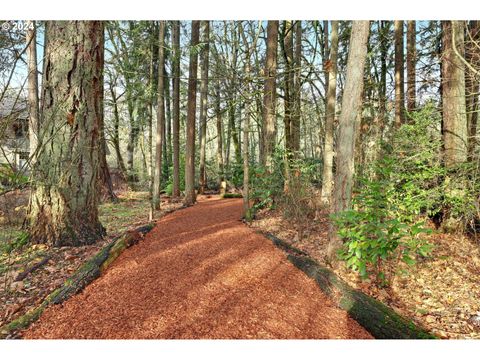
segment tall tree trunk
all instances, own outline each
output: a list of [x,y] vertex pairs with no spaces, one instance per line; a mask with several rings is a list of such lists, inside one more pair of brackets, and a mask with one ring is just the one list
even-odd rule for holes
[[327,102],[325,128],[323,159],[322,186],[321,197],[322,204],[327,205],[329,204],[332,191],[333,173],[333,155],[334,122],[335,118],[337,75],[338,34],[338,21],[332,21],[331,32],[331,39],[330,56],[328,70],[328,79]]
[[103,23],[98,21],[50,21],[45,24],[49,39],[45,51],[45,63],[44,83],[45,95],[42,99],[44,112],[41,133],[46,135],[39,140],[50,142],[38,155],[34,168],[34,182],[31,196],[29,217],[30,223],[30,238],[32,243],[45,243],[56,246],[76,246],[94,243],[104,235],[104,230],[98,218],[100,154],[101,120],[103,113],[102,99],[103,87],[102,67],[103,63]]
[[443,49],[442,64],[442,72],[443,114],[443,135],[445,151],[445,166],[451,167],[459,164],[467,160],[467,123],[465,97],[465,65],[455,53],[453,46],[455,46],[461,56],[464,56],[464,21],[442,21],[442,45]]
[[209,21],[203,21],[203,27],[202,42],[205,44],[202,50],[201,57],[202,60],[201,69],[200,104],[200,156],[199,179],[199,194],[203,194],[206,188],[207,182],[205,166],[206,158],[207,110],[208,90],[209,53],[209,28],[210,24]]
[[[154,188],[154,170],[153,147],[153,135],[154,101],[154,92],[155,64],[155,60],[157,60],[154,55],[156,49],[153,42],[152,43],[150,49],[150,63],[149,67],[148,88],[148,132],[147,136],[148,156],[149,199],[150,200],[149,217],[149,221],[152,221],[154,216],[153,190]],[[154,40],[155,41],[155,36],[153,36]]]
[[268,21],[267,30],[267,47],[266,52],[264,93],[263,104],[263,139],[264,151],[263,151],[265,163],[263,165],[270,169],[273,164],[273,153],[276,141],[275,123],[276,121],[276,78],[277,60],[278,38],[278,29],[279,25],[278,21]]
[[[229,100],[228,121],[228,132],[229,136],[228,141],[230,138],[233,143],[233,147],[235,158],[235,162],[237,165],[241,163],[241,148],[239,136],[239,133],[235,124],[235,116],[236,116],[235,112],[237,108],[236,101],[236,97],[235,92],[232,91],[231,94],[232,98]],[[229,163],[229,150],[227,154],[227,168]],[[230,147],[230,143],[229,141],[228,151]]]
[[[338,213],[351,208],[351,203],[354,168],[354,154],[357,120],[361,106],[362,93],[364,80],[363,78],[367,52],[367,44],[369,33],[370,25],[369,21],[353,21],[352,28],[346,73],[345,87],[342,99],[342,104],[341,113],[339,119],[338,141],[336,147],[336,170],[333,196],[332,213]],[[342,242],[336,231],[335,227],[331,224],[329,232],[328,258],[334,261],[334,257]]]
[[172,115],[171,106],[170,83],[170,79],[171,77],[167,70],[165,65],[165,72],[164,70],[165,78],[165,96],[166,118],[166,122],[165,131],[166,133],[164,150],[165,156],[164,155],[165,171],[165,179],[170,179],[170,168],[172,165]]
[[[249,177],[249,132],[251,111],[252,101],[251,97],[250,62],[250,50],[247,41],[244,42],[244,44],[247,48],[246,52],[245,67],[245,76],[247,80],[247,91],[245,118],[243,124],[243,193],[243,216],[246,221],[252,221],[252,216],[250,208],[250,200]],[[244,35],[244,40],[246,40],[246,38]]]
[[120,148],[120,139],[119,135],[120,117],[118,107],[118,99],[115,92],[115,84],[110,82],[109,86],[113,104],[114,124],[113,140],[117,161],[117,165],[121,172],[123,177],[126,178],[127,171],[125,165]]
[[416,21],[408,21],[407,28],[407,108],[408,112],[414,111],[416,107],[416,42]]
[[160,21],[159,26],[159,38],[158,61],[158,84],[157,91],[158,95],[157,102],[157,116],[156,139],[156,147],[155,164],[154,175],[153,196],[152,200],[154,209],[156,210],[160,209],[160,194],[162,182],[162,161],[165,130],[165,109],[164,94],[165,96],[164,88],[165,84],[164,75],[165,51],[165,21]]
[[250,207],[249,171],[249,147],[250,125],[252,112],[253,98],[253,88],[251,76],[251,58],[250,60],[252,49],[256,48],[256,37],[250,47],[246,34],[243,29],[241,22],[239,24],[239,29],[242,36],[246,54],[245,57],[245,65],[244,67],[245,71],[246,85],[245,108],[245,119],[243,123],[243,199],[243,208],[244,218],[247,222],[252,220],[252,213]]
[[28,101],[29,123],[29,144],[30,164],[30,168],[32,168],[36,158],[37,153],[39,130],[39,108],[38,85],[37,55],[36,48],[36,26],[35,21],[28,21],[28,23],[27,30],[26,35],[28,67]]
[[172,195],[175,199],[180,196],[180,170],[179,172],[180,162],[179,158],[180,154],[179,142],[180,126],[180,21],[173,21],[172,25],[173,59],[172,65],[173,77],[173,84],[172,88],[173,94],[172,102],[173,108],[172,128],[173,134],[173,178]]
[[385,21],[380,21],[380,53],[381,69],[379,89],[379,112],[378,116],[379,120],[379,140],[381,141],[383,138],[383,134],[386,122],[386,108],[387,96],[386,92],[387,72],[387,60],[389,44],[388,41],[388,35],[390,31],[391,22]]
[[294,65],[294,90],[293,94],[294,106],[291,126],[292,136],[292,146],[295,155],[298,155],[300,148],[300,134],[301,112],[301,86],[302,48],[302,21],[298,20],[295,24],[295,42]]
[[199,33],[200,21],[192,21],[191,30],[190,60],[189,67],[188,92],[187,113],[186,136],[185,176],[185,195],[184,204],[187,206],[193,205],[196,200],[195,185],[195,132],[196,102],[197,80],[197,74],[198,56],[195,48],[199,42]]
[[289,159],[294,150],[293,146],[292,121],[294,109],[294,66],[293,52],[294,48],[294,28],[291,20],[283,21],[282,32],[282,42],[281,40],[283,54],[285,63],[285,75],[283,84],[284,90],[284,109],[285,107],[284,120],[285,146]]
[[98,120],[99,122],[99,180],[102,188],[101,194],[103,199],[107,199],[112,202],[117,202],[118,198],[114,192],[113,185],[109,168],[107,161],[107,143],[105,133],[104,108],[104,68],[104,35],[102,31],[100,42],[102,47],[100,51],[102,55],[101,59],[102,63],[98,65],[100,69],[100,77],[99,83],[94,83],[98,86],[95,90],[98,94],[101,108],[98,112],[100,116]]
[[221,108],[220,89],[220,80],[217,79],[215,89],[215,114],[216,118],[217,140],[217,159],[219,174],[219,187],[221,195],[225,194],[225,185],[224,181],[225,181],[224,169],[223,148],[223,129]]
[[[102,190],[103,196],[112,202],[117,202],[118,198],[114,192],[113,185],[109,168],[106,157],[107,155],[107,144],[105,134],[105,128],[104,124],[103,109],[102,112],[102,116],[100,120],[100,136],[99,134],[100,142],[99,154],[100,160],[100,166],[99,173],[100,183],[102,186]],[[101,102],[103,105],[103,93],[101,96]]]
[[404,122],[404,77],[404,40],[403,21],[396,20],[394,23],[395,37],[395,126],[400,127]]
[[[238,110],[242,111],[237,103],[237,94],[238,88],[237,83],[238,79],[236,70],[233,71],[229,87],[229,95],[228,118],[228,129],[226,165],[227,169],[230,169],[229,165],[230,143],[230,139],[233,143],[233,147],[235,159],[235,166],[239,166],[242,161],[242,151],[240,141],[240,133],[235,124],[236,115]],[[233,27],[232,32],[233,44],[232,65],[232,69],[237,69],[239,47],[238,34],[235,27]]]
[[127,105],[129,121],[129,131],[127,145],[127,165],[128,181],[132,187],[138,179],[138,177],[134,168],[134,158],[135,148],[140,130],[138,122],[135,118],[135,106],[134,102],[131,97],[127,92]]
[[[473,159],[475,153],[477,141],[476,138],[479,107],[479,102],[480,82],[478,76],[471,70],[467,68],[465,73],[466,83],[466,107],[467,117],[468,139],[468,155],[469,161]],[[469,21],[468,28],[468,36],[465,42],[466,46],[465,53],[465,59],[475,70],[480,71],[480,20]]]

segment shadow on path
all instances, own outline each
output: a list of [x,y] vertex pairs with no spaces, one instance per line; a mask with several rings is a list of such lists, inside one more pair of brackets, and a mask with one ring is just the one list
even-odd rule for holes
[[260,338],[372,338],[369,334],[343,311],[335,307],[313,281],[287,261],[284,254],[269,241],[241,223],[242,199],[202,199],[197,205],[170,214],[158,221],[157,226],[137,245],[126,250],[105,273],[82,292],[61,305],[49,307],[39,320],[23,333],[24,338],[108,338],[112,339],[143,338],[161,339],[176,338],[211,338],[215,339]]

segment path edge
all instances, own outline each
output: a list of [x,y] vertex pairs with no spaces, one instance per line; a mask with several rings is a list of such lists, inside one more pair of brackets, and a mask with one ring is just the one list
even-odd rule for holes
[[[0,327],[0,339],[7,339],[16,332],[25,329],[39,318],[46,308],[52,304],[60,304],[81,291],[88,285],[101,276],[111,265],[114,261],[123,251],[136,244],[149,232],[155,227],[155,222],[148,222],[132,230],[128,230],[123,234],[114,238],[111,242],[106,245],[93,256],[79,267],[66,281],[44,298],[40,305],[6,324]],[[183,208],[183,207],[172,209],[165,211],[157,221],[167,215]]]
[[284,251],[288,260],[309,277],[315,280],[320,289],[340,308],[345,311],[356,321],[362,326],[376,339],[437,339],[437,337],[421,327],[417,325],[411,320],[404,317],[391,308],[374,298],[352,287],[342,280],[331,270],[321,265],[313,259],[305,252],[295,247],[283,240],[268,232],[262,231],[256,231],[270,240],[277,247]]

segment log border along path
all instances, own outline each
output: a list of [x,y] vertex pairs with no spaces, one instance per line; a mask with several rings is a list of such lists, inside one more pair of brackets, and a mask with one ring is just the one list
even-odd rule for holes
[[44,311],[39,320],[22,333],[23,338],[74,339],[243,339],[324,338],[361,339],[373,338],[370,334],[320,290],[316,282],[287,260],[285,253],[264,237],[241,222],[242,199],[203,198],[194,206],[177,211],[162,218],[140,243],[125,250],[104,273],[81,292],[58,305],[51,305]]

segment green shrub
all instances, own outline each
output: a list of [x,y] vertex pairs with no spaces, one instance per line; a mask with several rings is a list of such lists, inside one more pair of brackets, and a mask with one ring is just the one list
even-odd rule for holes
[[360,184],[352,203],[352,209],[332,216],[340,237],[344,239],[345,243],[339,254],[340,258],[345,261],[347,266],[360,274],[365,279],[373,271],[381,281],[385,276],[383,262],[393,260],[403,262],[409,265],[414,264],[416,255],[427,256],[433,247],[421,236],[432,231],[425,226],[426,217],[435,215],[444,208],[444,186],[445,170],[442,164],[441,135],[439,130],[440,116],[432,106],[427,106],[422,110],[412,114],[409,123],[403,125],[395,132],[391,147],[384,147],[381,159],[373,164],[373,179],[360,179]]
[[442,140],[440,131],[441,123],[441,116],[433,106],[429,105],[421,110],[410,114],[411,118],[408,123],[401,126],[394,135],[392,148],[385,154],[392,160],[392,168],[388,178],[393,187],[391,199],[395,206],[395,214],[402,222],[412,222],[421,215],[433,216],[441,211],[444,193],[443,188],[445,170],[442,164]]
[[358,272],[362,278],[367,278],[372,272],[376,275],[378,280],[387,281],[383,267],[383,262],[394,259],[401,261],[409,265],[414,264],[416,253],[426,257],[431,250],[431,245],[420,235],[431,233],[430,229],[426,228],[423,221],[411,223],[404,222],[394,215],[399,213],[391,199],[395,194],[395,189],[389,177],[393,168],[393,162],[390,158],[383,162],[379,179],[362,181],[363,185],[360,192],[356,195],[353,201],[353,209],[332,216],[339,236],[345,240],[344,246],[339,253],[340,259],[345,261],[347,266],[353,270]]
[[273,208],[276,200],[283,193],[284,183],[284,150],[277,148],[274,154],[272,168],[268,169],[260,165],[250,167],[250,171],[251,187],[252,191],[250,197],[254,203],[253,207],[254,211],[264,208]]

